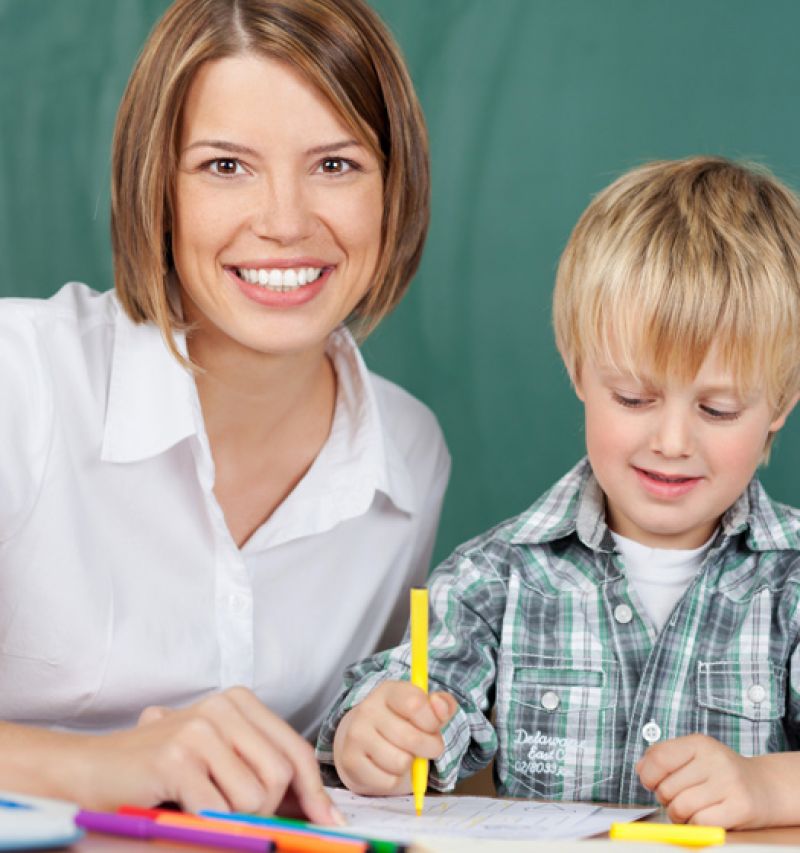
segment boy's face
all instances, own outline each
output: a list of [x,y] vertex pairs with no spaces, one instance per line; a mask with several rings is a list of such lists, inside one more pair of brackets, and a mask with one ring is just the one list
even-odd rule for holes
[[583,367],[575,388],[585,407],[586,441],[589,460],[606,497],[608,526],[615,532],[651,547],[689,549],[699,547],[710,538],[722,515],[742,493],[757,468],[769,433],[781,428],[792,406],[776,418],[763,393],[757,391],[743,398],[737,390],[731,372],[724,367],[712,350],[694,380],[688,384],[672,383],[661,385],[620,373],[606,365],[589,361]]

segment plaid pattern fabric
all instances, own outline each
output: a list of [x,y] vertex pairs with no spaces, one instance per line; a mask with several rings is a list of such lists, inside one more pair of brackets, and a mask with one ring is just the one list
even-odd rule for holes
[[[431,767],[430,785],[443,791],[495,759],[495,781],[502,796],[633,803],[652,803],[653,796],[641,786],[633,767],[651,742],[702,731],[745,755],[796,749],[800,741],[800,512],[770,501],[756,478],[724,516],[701,569],[658,635],[626,580],[622,562],[604,520],[603,495],[585,458],[527,511],[462,545],[430,577],[429,689],[449,691],[461,707],[444,732],[446,750]],[[317,750],[322,765],[331,765],[333,736],[340,717],[383,680],[409,678],[410,646],[405,643],[352,666],[346,674],[345,687],[322,726]],[[335,770],[324,766],[328,781],[335,781]]]

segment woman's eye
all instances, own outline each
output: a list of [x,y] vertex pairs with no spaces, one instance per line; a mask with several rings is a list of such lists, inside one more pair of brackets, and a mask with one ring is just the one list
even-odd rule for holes
[[713,420],[729,421],[736,420],[740,415],[740,411],[736,410],[731,411],[718,409],[707,405],[701,405],[700,408],[703,413]]
[[213,174],[228,177],[243,174],[244,170],[241,164],[237,159],[229,158],[216,158],[204,164],[205,168]]
[[318,169],[325,174],[336,175],[346,173],[356,168],[356,164],[349,160],[341,158],[330,157],[322,160]]

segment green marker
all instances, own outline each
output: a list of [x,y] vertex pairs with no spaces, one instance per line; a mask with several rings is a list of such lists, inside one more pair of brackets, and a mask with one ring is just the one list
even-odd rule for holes
[[366,842],[373,853],[405,853],[405,845],[394,842],[371,839],[361,836],[343,833],[319,827],[302,820],[271,816],[267,817],[249,814],[222,812],[210,810],[202,810],[199,814],[203,817],[226,820],[266,827],[296,829],[301,832],[324,837],[351,839]]

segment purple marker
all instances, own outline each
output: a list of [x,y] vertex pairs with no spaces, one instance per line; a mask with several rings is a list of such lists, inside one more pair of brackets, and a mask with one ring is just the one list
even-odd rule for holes
[[214,846],[231,850],[248,851],[255,853],[271,853],[275,848],[274,842],[264,839],[158,823],[147,818],[110,813],[81,810],[75,816],[76,825],[89,831],[145,839],[159,839],[210,846]]

